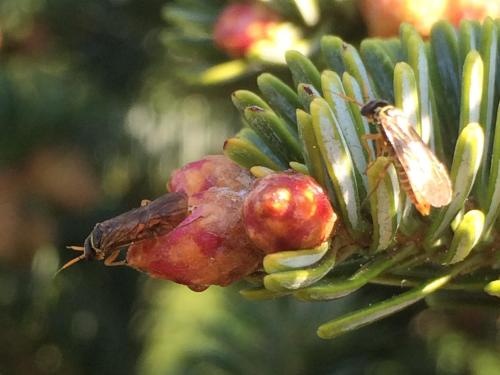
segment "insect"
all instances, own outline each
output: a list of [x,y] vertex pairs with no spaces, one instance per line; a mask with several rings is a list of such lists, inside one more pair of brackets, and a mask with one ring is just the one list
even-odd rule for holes
[[83,251],[81,255],[71,260],[61,267],[59,272],[71,266],[81,260],[103,260],[106,265],[110,266],[126,264],[126,261],[116,261],[121,249],[134,243],[166,233],[172,230],[188,215],[188,209],[187,196],[183,193],[173,192],[164,195],[152,201],[143,200],[141,206],[95,225],[92,231],[85,240],[83,246],[68,246],[71,250]]
[[361,106],[361,114],[378,127],[380,132],[376,134],[366,134],[364,141],[371,140],[375,141],[376,147],[376,156],[384,155],[390,157],[396,169],[401,186],[406,192],[418,211],[424,216],[429,215],[431,206],[436,207],[441,207],[449,204],[452,197],[452,185],[446,168],[422,140],[401,110],[383,100],[372,100]]

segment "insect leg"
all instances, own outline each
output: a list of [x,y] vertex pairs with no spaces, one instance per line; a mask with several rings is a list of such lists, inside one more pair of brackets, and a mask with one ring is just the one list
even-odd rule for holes
[[[377,133],[375,134],[366,134],[362,135],[361,139],[363,147],[367,153],[369,161],[367,169],[368,170],[376,157],[382,155],[382,151],[385,146],[385,141],[381,133]],[[375,154],[373,157],[371,148],[368,143],[368,141],[374,141],[376,148]]]
[[66,246],[67,249],[70,249],[76,251],[82,252],[84,251],[84,247],[82,246]]
[[367,195],[363,201],[362,204],[363,206],[366,202],[371,196],[378,188],[381,182],[385,177],[390,166],[395,163],[394,159],[390,158],[388,162],[385,164],[383,169],[379,174],[378,178],[375,184],[375,185]]
[[394,159],[390,159],[386,164],[383,169],[380,173],[374,187],[370,193],[370,195],[376,190],[377,190],[380,183],[385,177],[387,173],[388,168],[394,163]]
[[120,254],[120,250],[115,250],[111,255],[104,260],[104,264],[107,266],[120,266],[125,265],[127,264],[126,260],[116,261],[115,262],[116,259],[119,255]]
[[379,142],[381,143],[380,148],[378,151],[379,152],[378,156],[383,156],[393,158],[394,156],[394,152],[392,146],[389,145],[384,138],[383,142]]

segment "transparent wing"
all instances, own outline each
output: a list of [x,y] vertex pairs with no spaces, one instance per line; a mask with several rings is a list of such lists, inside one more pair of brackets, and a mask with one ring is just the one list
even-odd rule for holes
[[113,218],[107,220],[98,224],[99,228],[102,233],[100,244],[101,250],[112,250],[131,243],[140,241],[166,233],[174,229],[188,214],[188,207],[187,196],[183,193],[167,193],[162,196],[150,202],[148,205],[131,210]]
[[420,196],[428,202],[431,206],[438,207],[444,206],[450,203],[452,195],[452,188],[450,179],[446,168],[437,158],[422,140],[415,130],[401,111],[393,107],[388,110],[384,111],[380,114],[381,127],[389,142],[392,146],[398,160],[402,166],[406,173],[410,184],[417,196]]

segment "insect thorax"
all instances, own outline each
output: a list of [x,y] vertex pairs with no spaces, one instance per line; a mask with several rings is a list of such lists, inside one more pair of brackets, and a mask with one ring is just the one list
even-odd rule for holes
[[393,111],[395,107],[391,105],[386,105],[382,107],[377,107],[374,111],[373,118],[375,123],[378,125],[386,118],[392,116],[391,111]]

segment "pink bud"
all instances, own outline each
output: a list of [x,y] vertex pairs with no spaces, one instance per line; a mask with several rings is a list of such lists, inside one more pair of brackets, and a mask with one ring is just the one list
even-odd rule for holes
[[174,171],[167,186],[168,190],[172,192],[182,192],[187,193],[188,197],[200,192],[207,190],[212,187],[225,187],[235,191],[239,191],[243,189],[248,189],[254,179],[248,170],[241,167],[223,155],[210,155],[198,160],[187,164],[181,168]]
[[267,253],[286,250],[302,249],[316,247],[329,238],[337,217],[333,210],[329,200],[321,187],[311,177],[296,173],[286,172],[271,174],[258,180],[251,191],[245,199],[243,212],[245,228],[250,238],[259,248]]
[[278,24],[279,19],[278,15],[271,10],[261,5],[253,3],[237,3],[227,6],[219,16],[215,24],[214,31],[214,39],[217,46],[229,54],[234,57],[241,57],[258,41],[269,38],[270,32],[274,26]]
[[153,277],[170,280],[187,285],[193,290],[201,291],[212,285],[225,286],[255,271],[261,263],[263,255],[248,238],[244,229],[242,218],[243,193],[235,192],[227,188],[212,188],[192,196],[189,201],[191,214],[172,231],[168,234],[134,244],[129,249],[127,255],[127,264],[142,271]]

